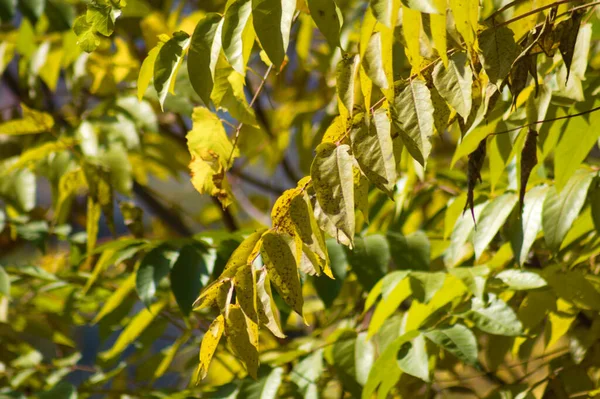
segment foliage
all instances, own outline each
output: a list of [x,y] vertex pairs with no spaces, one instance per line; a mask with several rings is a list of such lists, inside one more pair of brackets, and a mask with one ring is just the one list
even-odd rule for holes
[[467,0],[236,0],[186,3],[154,0],[67,2],[59,0],[0,0],[1,141],[0,214],[0,397],[78,398],[93,397],[337,398],[408,397],[562,398],[592,396],[599,392],[600,282],[596,258],[600,251],[600,110],[600,16],[596,2]]

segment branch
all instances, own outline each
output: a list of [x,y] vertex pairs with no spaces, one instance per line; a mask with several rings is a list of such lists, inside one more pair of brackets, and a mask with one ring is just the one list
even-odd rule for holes
[[228,231],[233,232],[239,229],[235,220],[228,207],[224,209],[218,198],[211,196],[212,201],[221,211],[223,217],[223,221]]
[[167,208],[148,192],[147,188],[141,185],[134,180],[133,185],[133,191],[145,204],[151,208],[154,213],[155,213],[175,231],[182,236],[188,236],[192,235],[192,232],[183,221],[178,214],[173,212]]
[[580,116],[594,112],[600,110],[600,106],[578,113],[577,114],[569,115],[553,118],[543,120],[534,122],[527,124],[514,128],[499,132],[491,133],[488,136],[503,134],[522,129],[523,128],[547,122],[551,122],[559,120],[568,119],[575,117]]
[[[507,25],[542,11],[559,5],[572,2],[574,0],[560,0],[550,4],[546,5],[530,11],[508,20],[493,26],[496,28],[499,28]],[[567,11],[571,12],[577,9],[581,9],[594,6],[600,4],[600,0],[595,2],[576,7],[573,8]]]

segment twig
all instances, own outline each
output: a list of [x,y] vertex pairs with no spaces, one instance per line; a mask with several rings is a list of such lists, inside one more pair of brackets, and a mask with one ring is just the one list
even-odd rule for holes
[[[268,77],[274,65],[270,65],[264,75],[261,82],[254,95],[250,103],[249,102],[249,107],[252,107],[256,101],[265,84]],[[228,160],[227,165],[230,165],[236,147],[238,142],[240,131],[243,126],[243,122],[240,122],[235,130],[235,134],[233,146]]]
[[575,117],[580,116],[594,112],[600,110],[600,106],[584,111],[576,114],[557,117],[534,122],[500,132],[490,133],[489,136],[503,134],[522,129],[523,128],[535,125],[542,123],[555,121],[559,120],[568,119]]
[[[495,28],[499,28],[510,24],[519,20],[538,13],[542,11],[547,9],[552,8],[558,5],[572,2],[574,0],[560,0],[550,4],[546,5],[530,11],[500,23],[494,26]],[[600,1],[587,4],[570,9],[568,12],[571,12],[575,10],[594,6],[595,5],[600,4]]]

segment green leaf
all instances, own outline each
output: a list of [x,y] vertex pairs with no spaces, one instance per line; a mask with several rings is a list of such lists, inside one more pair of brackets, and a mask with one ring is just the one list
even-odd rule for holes
[[475,323],[479,329],[490,334],[508,336],[519,336],[522,332],[522,325],[512,308],[494,294],[489,293],[487,302],[476,297],[472,298],[471,310],[466,313],[466,317]]
[[83,51],[90,53],[94,51],[99,45],[100,41],[96,34],[96,30],[87,20],[85,15],[81,15],[74,21],[73,28],[74,31],[77,36],[77,42]]
[[368,379],[369,373],[373,365],[375,358],[375,346],[373,341],[367,339],[367,332],[362,332],[357,335],[355,343],[355,376],[358,383],[364,386]]
[[347,257],[342,245],[338,243],[333,239],[328,239],[326,242],[327,252],[329,257],[332,274],[335,280],[323,275],[314,279],[315,288],[319,296],[324,303],[326,307],[330,307],[340,292],[347,274]]
[[285,58],[289,42],[290,33],[293,17],[296,7],[296,0],[252,0],[252,14],[254,27],[258,38],[262,47],[273,64],[278,68],[280,68]]
[[40,393],[37,397],[40,399],[78,399],[78,394],[76,388],[71,384],[65,381],[62,381],[46,391]]
[[166,41],[160,40],[159,36],[159,40],[156,46],[150,50],[147,56],[144,60],[141,66],[138,78],[137,85],[137,96],[139,101],[142,100],[151,81],[153,77],[155,64],[158,54],[165,42],[169,40],[168,37],[163,37]]
[[348,55],[343,57],[338,64],[336,70],[336,87],[338,100],[347,111],[349,115],[352,115],[355,101],[355,83],[358,72],[360,59],[358,55]]
[[156,90],[161,107],[164,111],[164,104],[168,93],[174,94],[174,89],[177,73],[182,64],[184,55],[190,43],[190,36],[186,33],[181,31],[173,34],[173,37],[166,42],[159,50],[154,66],[154,86]]
[[244,44],[243,35],[244,31],[252,10],[252,4],[251,0],[235,0],[229,6],[225,12],[222,30],[222,44],[224,53],[231,66],[239,73],[245,75],[245,66],[243,54],[243,48]]
[[295,257],[283,236],[269,232],[263,236],[263,240],[261,253],[266,266],[269,278],[288,305],[301,316],[304,299],[302,295]]
[[[600,137],[600,131],[597,127],[600,123],[600,116],[597,112],[581,117],[577,117],[568,119],[566,127],[558,144],[555,149],[554,160],[554,165],[555,185],[558,192],[560,192],[574,173],[590,152]],[[600,102],[595,102],[594,106],[599,106]],[[581,132],[586,132],[586,134],[581,134]]]
[[334,0],[307,0],[311,16],[319,29],[333,50],[336,47],[341,47],[340,40],[340,33],[343,22],[343,17],[341,11]]
[[379,234],[375,235],[369,235],[363,238],[359,236],[355,237],[354,248],[345,252],[349,263],[353,271],[358,276],[358,281],[365,290],[371,290],[378,280],[382,278],[387,272],[390,259],[390,251],[388,243],[384,236]]
[[162,309],[166,306],[168,301],[163,301],[165,300],[153,304],[147,309],[142,310],[134,316],[121,333],[114,344],[110,349],[99,354],[101,358],[107,361],[111,361],[121,354],[129,345],[133,343],[158,315]]
[[417,231],[406,236],[389,230],[386,236],[389,243],[392,259],[397,268],[402,269],[423,270],[428,272],[430,263],[430,243],[428,238],[425,233],[421,231]]
[[579,170],[568,181],[559,195],[555,187],[551,187],[548,192],[543,206],[542,223],[546,243],[552,251],[557,251],[570,228],[584,205],[588,189],[593,179],[594,175],[588,171],[584,170]]
[[131,273],[123,282],[122,281],[116,291],[106,300],[104,304],[100,310],[95,316],[92,322],[93,325],[97,323],[116,309],[129,295],[134,289],[136,284],[136,274]]
[[425,332],[424,335],[430,340],[445,350],[454,355],[463,362],[470,365],[475,365],[479,361],[477,360],[478,350],[477,341],[475,336],[471,330],[462,324],[455,324],[451,326],[439,328],[431,331]]
[[[397,309],[400,305],[411,293],[409,280],[404,278],[408,275],[408,271],[399,271],[388,274],[383,281],[381,287],[384,298],[376,307],[370,322],[368,330],[368,337],[371,338],[383,326],[385,322]],[[376,286],[373,290],[375,291]]]
[[26,17],[33,23],[31,24],[36,24],[38,20],[44,12],[46,5],[46,0],[19,0],[19,7],[25,17]]
[[[318,390],[317,384],[320,377],[323,372],[323,350],[320,349],[307,356],[296,364],[290,374],[290,379],[299,387],[300,391],[304,394],[304,398],[311,398],[311,394]],[[313,397],[318,398],[318,394]]]
[[136,274],[136,288],[139,296],[146,306],[150,306],[162,279],[168,275],[171,269],[179,257],[179,253],[166,247],[158,247],[146,254],[142,260]]
[[542,216],[543,204],[548,191],[548,186],[536,186],[527,192],[524,199],[524,205],[520,223],[518,230],[513,241],[516,241],[513,246],[515,257],[519,265],[523,265],[527,259],[531,248],[538,234],[542,227]]
[[511,69],[512,64],[518,55],[519,50],[515,42],[513,31],[507,27],[503,27],[497,28],[493,27],[485,30],[479,36],[479,45],[481,49],[482,64],[491,82],[499,87],[508,75]]
[[572,304],[579,309],[592,310],[596,311],[600,310],[600,294],[589,275],[584,274],[581,270],[562,270],[561,265],[554,265],[544,269],[542,275],[557,296]]
[[187,65],[189,78],[193,88],[207,107],[210,103],[217,62],[222,46],[221,39],[221,35],[223,23],[223,19],[218,13],[208,13],[203,19],[198,22],[192,36],[188,56]]
[[443,287],[446,276],[446,273],[442,272],[412,272],[410,275],[410,283],[413,296],[419,301],[423,303],[428,303],[438,291]]
[[546,281],[537,273],[525,270],[509,269],[501,272],[497,275],[495,277],[503,281],[507,285],[509,289],[516,290],[529,290],[543,287],[547,285]]
[[270,373],[262,377],[256,381],[247,380],[242,386],[238,394],[237,398],[258,399],[276,399],[279,388],[282,385],[284,370],[280,367],[272,369]]
[[472,103],[472,73],[465,53],[460,52],[452,55],[446,68],[441,62],[435,66],[433,73],[433,78],[434,84],[439,93],[457,112],[466,121],[471,111]]
[[2,295],[6,297],[10,297],[10,288],[11,284],[10,282],[10,278],[8,274],[2,266],[0,266],[0,295]]
[[429,381],[429,372],[428,357],[426,349],[426,343],[423,335],[421,334],[410,341],[402,344],[397,353],[398,365],[400,369],[404,372],[427,382]]
[[433,115],[433,105],[431,101],[431,96],[425,82],[417,79],[410,81],[401,93],[395,97],[392,109],[392,120],[395,126],[399,131],[401,139],[412,157],[424,166],[431,150],[430,136],[432,136],[434,124]]
[[384,109],[379,109],[373,115],[370,123],[361,123],[351,131],[352,145],[352,149],[361,170],[372,183],[391,197],[397,179],[396,166],[396,162],[393,152],[393,145],[390,130],[390,122]]
[[188,317],[194,302],[198,296],[204,284],[207,280],[210,274],[211,270],[209,270],[204,257],[194,245],[187,245],[180,250],[170,273],[171,289],[182,313]]
[[332,143],[322,143],[316,149],[316,155],[311,167],[311,173],[314,189],[319,203],[323,211],[329,218],[336,228],[340,230],[351,240],[354,235],[355,227],[352,159],[349,146],[344,144],[337,146]]
[[591,211],[593,222],[597,232],[600,232],[600,180],[596,177],[596,186],[590,190],[589,195],[591,207]]
[[387,397],[387,393],[396,385],[403,371],[399,367],[397,359],[397,355],[401,347],[406,343],[419,335],[419,331],[411,331],[401,336],[388,345],[375,362],[370,372],[362,394],[362,399],[371,399],[373,395],[379,387],[378,397],[383,398]]
[[516,194],[511,193],[507,193],[494,199],[485,206],[478,221],[477,228],[474,234],[473,242],[476,258],[479,258],[500,229],[504,224],[517,202],[518,198]]
[[0,0],[0,21],[4,23],[8,23],[11,21],[15,14],[16,4],[16,0]]
[[366,73],[375,85],[382,89],[386,89],[390,86],[386,76],[383,64],[382,43],[381,32],[374,32],[370,37],[364,53],[364,57],[362,60],[362,64]]

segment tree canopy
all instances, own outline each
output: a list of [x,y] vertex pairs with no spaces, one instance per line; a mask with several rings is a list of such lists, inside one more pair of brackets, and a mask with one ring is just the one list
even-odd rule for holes
[[599,1],[539,0],[180,0],[0,0],[0,398],[308,398],[588,398],[600,393],[600,114],[600,7]]

